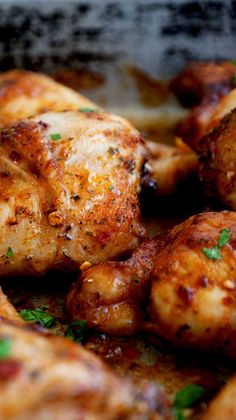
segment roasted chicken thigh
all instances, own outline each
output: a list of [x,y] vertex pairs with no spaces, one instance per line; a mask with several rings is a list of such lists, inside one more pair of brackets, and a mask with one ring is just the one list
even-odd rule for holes
[[0,133],[0,275],[27,274],[40,274],[52,268],[72,269],[80,267],[82,263],[93,264],[116,257],[134,248],[145,234],[145,230],[140,220],[138,193],[141,185],[141,170],[146,158],[146,150],[138,132],[126,120],[104,112],[94,112],[70,111],[45,113],[30,119],[20,120],[4,126]]

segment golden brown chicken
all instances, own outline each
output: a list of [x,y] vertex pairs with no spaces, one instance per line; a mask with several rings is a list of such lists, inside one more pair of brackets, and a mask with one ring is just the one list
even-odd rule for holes
[[73,286],[68,298],[67,305],[69,313],[74,320],[80,318],[87,319],[89,326],[105,332],[123,334],[133,333],[145,328],[157,334],[177,346],[191,346],[202,349],[215,351],[219,350],[234,358],[236,354],[236,326],[235,322],[236,310],[236,213],[227,211],[216,213],[203,213],[192,217],[172,229],[167,233],[151,241],[145,241],[127,262],[110,262],[98,265],[82,273],[78,284]]
[[79,266],[84,262],[93,264],[116,257],[134,248],[145,234],[145,230],[140,221],[138,194],[141,186],[141,170],[146,157],[146,150],[138,132],[124,119],[104,112],[94,112],[70,111],[58,113],[53,112],[42,114],[27,120],[20,120],[3,127],[0,134],[0,275],[23,274],[40,274],[52,268],[72,269]]
[[[70,89],[56,82],[48,76],[38,73],[29,72],[20,70],[13,70],[5,73],[0,73],[0,126],[13,120],[30,117],[36,114],[48,111],[77,110],[81,108],[85,110],[99,110],[99,107],[86,98]],[[162,195],[172,194],[181,180],[186,178],[197,170],[196,158],[193,152],[184,150],[181,148],[173,148],[160,144],[150,142],[146,142],[147,149],[150,151],[151,157],[149,161],[149,166],[150,173],[148,177],[152,174],[152,178],[156,179],[158,183],[158,193]],[[146,184],[144,183],[144,189]]]
[[202,420],[235,420],[236,416],[236,377],[234,376],[223,388],[221,391],[211,403],[205,414],[203,415]]
[[236,255],[235,251],[236,241],[236,213],[232,212],[201,213],[190,218],[183,223],[175,227],[160,240],[160,245],[150,277],[151,281],[150,308],[151,320],[154,332],[178,346],[190,346],[211,351],[222,351],[229,356],[236,357],[236,326],[235,322],[236,308]]
[[[108,419],[161,419],[168,409],[166,400],[163,393],[151,384],[143,386],[140,390],[129,381],[118,377],[96,356],[81,346],[68,339],[52,336],[35,325],[23,323],[0,289],[0,384],[1,388],[0,403],[0,418],[16,420],[41,419],[49,420]],[[159,414],[154,410],[158,406]]]
[[21,70],[14,70],[4,73],[0,73],[0,126],[8,122],[13,120],[27,117],[50,110],[56,111],[69,110],[76,110],[82,107],[90,107],[98,109],[98,106],[93,104],[91,101],[70,89],[56,82],[49,77],[38,73],[29,72]]
[[226,115],[218,126],[211,132],[200,140],[198,146],[198,152],[200,157],[199,174],[205,190],[208,195],[217,196],[223,202],[231,208],[236,210],[236,149],[235,145],[236,133],[236,110],[233,110],[231,113]]
[[235,87],[234,76],[236,72],[236,66],[231,62],[225,62],[194,62],[189,64],[171,83],[171,88],[179,99],[182,105],[190,108],[190,114],[178,125],[177,134],[192,147],[196,149],[198,141],[208,130],[209,123],[219,102]]

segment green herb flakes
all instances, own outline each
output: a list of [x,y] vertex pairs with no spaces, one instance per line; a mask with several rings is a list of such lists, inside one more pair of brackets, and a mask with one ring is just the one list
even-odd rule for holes
[[220,231],[219,239],[218,240],[217,245],[211,248],[203,248],[202,251],[205,255],[206,256],[210,259],[216,260],[220,260],[221,258],[221,253],[220,248],[224,247],[229,241],[230,239],[230,230],[229,228],[225,228]]
[[175,397],[174,406],[176,409],[180,409],[189,408],[196,404],[198,401],[203,395],[205,391],[206,390],[202,387],[198,385],[194,384],[188,384],[179,391],[177,393]]
[[221,254],[220,250],[218,246],[214,246],[216,247],[208,248],[203,248],[202,251],[205,255],[206,256],[210,259],[216,260],[220,260],[221,258]]
[[222,247],[226,245],[229,242],[230,238],[230,232],[229,228],[227,228],[222,230],[221,229],[219,238],[218,243],[218,247]]
[[114,188],[111,184],[108,188],[108,190],[112,191]]
[[53,141],[57,140],[60,140],[61,139],[61,135],[58,133],[54,133],[50,135],[51,140],[55,140]]
[[51,315],[47,312],[42,310],[42,309],[37,308],[35,309],[24,309],[20,311],[20,314],[25,321],[27,321],[34,322],[43,326],[43,327],[50,328],[55,324],[55,317]]
[[6,253],[7,258],[12,258],[13,256],[13,251],[11,247],[8,247],[7,254]]
[[7,338],[0,338],[0,360],[2,360],[8,358],[10,355],[10,340]]
[[87,113],[92,112],[98,112],[98,110],[93,108],[87,107],[83,107],[78,110],[81,112]]
[[67,329],[65,335],[66,337],[75,341],[78,343],[82,344],[84,342],[85,336],[85,332],[87,328],[87,321],[85,320],[80,320],[73,322]]

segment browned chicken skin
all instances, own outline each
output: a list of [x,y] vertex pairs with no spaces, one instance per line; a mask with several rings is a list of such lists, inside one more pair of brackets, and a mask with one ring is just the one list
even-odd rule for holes
[[[217,213],[204,213],[192,217],[160,237],[153,240],[144,242],[140,248],[135,252],[131,259],[125,262],[109,262],[94,267],[82,273],[78,284],[73,286],[67,301],[67,306],[72,319],[86,318],[90,326],[106,332],[119,333],[132,333],[144,328],[154,332],[177,346],[190,346],[211,351],[220,350],[231,357],[235,357],[236,351],[236,328],[234,319],[236,314],[235,310],[236,298],[236,272],[235,268],[236,260],[236,213],[230,212],[221,212]],[[216,250],[220,255],[219,259],[212,259],[203,252],[205,248],[217,247],[221,232],[225,229],[229,229],[229,239],[225,245]],[[149,322],[144,310],[144,306],[149,309]]]
[[36,326],[24,323],[20,318],[0,289],[0,340],[9,340],[9,352],[4,359],[1,354],[0,367],[0,384],[1,388],[0,401],[0,419],[24,420],[33,419],[42,420],[64,420],[121,419],[163,419],[162,415],[154,411],[157,405],[160,412],[167,413],[167,401],[164,397],[162,392],[152,385],[145,386],[141,392],[133,386],[129,380],[122,379],[117,376],[96,356],[81,346],[68,339],[53,336]]
[[[138,132],[125,120],[104,112],[92,112],[69,111],[58,113],[53,112],[42,114],[27,120],[21,120],[4,126],[0,133],[0,237],[0,275],[19,274],[40,274],[51,268],[77,268],[85,261],[91,264],[114,258],[137,246],[139,239],[145,235],[145,230],[140,220],[138,195],[141,187],[141,171],[146,155],[146,150]],[[7,255],[10,248],[11,256]]]
[[191,108],[190,113],[178,127],[177,134],[195,150],[199,139],[208,131],[209,123],[220,100],[227,95],[229,91],[233,89],[234,85],[234,81],[233,77],[236,72],[236,68],[234,64],[230,62],[221,62],[217,63],[211,62],[192,62],[171,82],[171,87],[173,91],[177,96],[183,105]]
[[200,158],[200,167],[199,171],[201,180],[208,195],[217,196],[232,209],[236,210],[236,148],[235,144],[236,136],[236,110],[233,110],[231,113],[226,115],[213,131],[199,141],[198,147],[198,151]]

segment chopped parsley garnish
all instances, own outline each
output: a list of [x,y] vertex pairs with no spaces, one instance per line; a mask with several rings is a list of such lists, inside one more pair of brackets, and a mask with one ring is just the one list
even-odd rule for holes
[[221,253],[220,249],[228,243],[230,239],[230,229],[228,228],[226,228],[222,230],[221,229],[217,245],[211,248],[203,248],[202,251],[209,259],[218,260],[222,259],[221,258]]
[[198,385],[194,384],[188,384],[179,391],[177,393],[175,397],[174,404],[174,408],[175,420],[184,420],[185,418],[184,413],[181,411],[184,409],[189,408],[195,405],[203,395],[205,391],[206,390],[202,387]]
[[93,108],[87,107],[83,107],[78,109],[80,110],[78,111],[87,113],[92,112],[98,112],[98,110]]
[[12,258],[13,256],[13,252],[11,247],[8,247],[7,254],[6,253],[7,258]]
[[108,188],[111,192],[114,188],[111,184]]
[[53,140],[60,140],[61,139],[61,135],[58,133],[54,133],[50,135],[52,141]]
[[203,248],[202,251],[205,255],[206,256],[210,259],[216,260],[220,260],[221,258],[221,254],[220,250],[218,246],[214,246],[216,247],[208,248]]
[[66,329],[65,335],[66,337],[75,341],[81,344],[84,342],[85,336],[85,332],[87,328],[87,321],[85,320],[79,320],[74,322]]
[[0,360],[8,358],[10,355],[10,340],[7,338],[0,338]]
[[226,245],[229,242],[230,238],[230,232],[229,228],[228,228],[221,230],[218,242],[218,247],[222,247]]
[[43,326],[47,328],[51,328],[55,323],[55,317],[41,309],[37,308],[35,309],[24,309],[20,311],[20,314],[25,321],[27,321],[34,322]]

